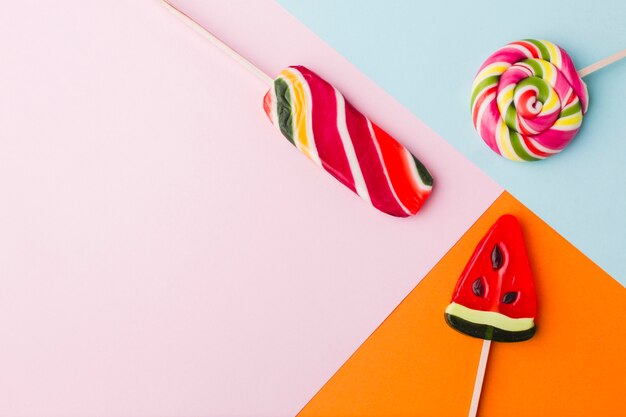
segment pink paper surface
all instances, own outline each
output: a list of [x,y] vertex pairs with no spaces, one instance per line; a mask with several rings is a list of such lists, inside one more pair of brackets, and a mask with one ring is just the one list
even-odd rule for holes
[[26,0],[3,5],[0,28],[0,275],[0,416],[294,416],[500,193],[500,188],[361,73],[272,1],[179,1],[183,8],[271,75],[290,64],[304,64],[335,84],[363,112],[402,142],[429,167],[435,178],[435,191],[416,218],[396,219],[377,212],[299,154],[266,120],[261,104],[266,87],[185,26],[156,1],[110,2],[91,0],[61,0],[54,2]]

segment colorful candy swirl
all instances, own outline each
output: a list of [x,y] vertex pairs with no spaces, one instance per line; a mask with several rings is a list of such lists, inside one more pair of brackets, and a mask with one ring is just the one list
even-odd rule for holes
[[433,180],[425,166],[403,146],[386,132],[368,119],[351,105],[337,89],[313,72],[302,66],[292,66],[283,70],[275,80],[274,85],[264,98],[264,110],[271,121],[293,145],[317,165],[325,170],[364,200],[376,208],[393,216],[406,217],[417,213],[431,193]]
[[562,48],[548,41],[529,39],[510,43],[492,54],[480,68],[472,86],[471,107],[474,126],[487,145],[494,151],[502,156],[514,161],[534,161],[546,158],[563,150],[577,134],[588,107],[588,96],[587,87],[578,74],[570,57]]

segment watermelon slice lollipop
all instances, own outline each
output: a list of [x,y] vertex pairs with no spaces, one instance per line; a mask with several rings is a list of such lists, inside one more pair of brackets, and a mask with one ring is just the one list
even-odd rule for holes
[[446,308],[445,317],[448,324],[457,330],[473,337],[503,342],[515,342],[529,339],[535,334],[536,300],[535,288],[520,225],[517,219],[511,215],[504,215],[494,224],[480,242],[462,274],[454,291],[451,304]]
[[468,416],[472,417],[476,416],[490,348],[492,341],[507,342],[517,342],[527,340],[534,336],[536,330],[535,321],[537,308],[536,293],[520,224],[515,216],[507,214],[499,218],[479,243],[457,282],[451,301],[445,311],[445,320],[451,327],[469,336],[484,339]]

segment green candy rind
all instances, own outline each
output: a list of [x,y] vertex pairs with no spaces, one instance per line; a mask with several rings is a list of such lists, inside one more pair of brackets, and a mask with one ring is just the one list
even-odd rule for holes
[[444,313],[446,322],[453,328],[458,331],[472,337],[500,342],[518,342],[527,340],[533,337],[536,332],[536,326],[526,330],[520,331],[511,331],[503,330],[493,326],[484,324],[479,324],[468,321],[457,316],[446,313]]
[[291,94],[288,84],[282,79],[279,78],[274,81],[274,84],[277,102],[277,112],[279,127],[284,136],[295,146],[292,115]]

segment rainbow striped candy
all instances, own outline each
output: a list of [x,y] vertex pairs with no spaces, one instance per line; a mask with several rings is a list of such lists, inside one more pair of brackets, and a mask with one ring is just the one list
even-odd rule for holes
[[424,165],[396,140],[356,110],[337,89],[310,70],[302,66],[292,66],[283,70],[275,80],[273,86],[264,97],[264,109],[271,121],[291,143],[316,164],[324,169],[363,199],[378,209],[393,216],[404,217],[415,215],[432,191],[433,179]]
[[562,48],[548,41],[528,39],[511,43],[493,53],[480,68],[472,85],[471,108],[474,126],[487,145],[494,151],[502,156],[515,161],[533,161],[546,158],[563,150],[578,132],[589,101],[587,87],[578,74],[570,57]]

